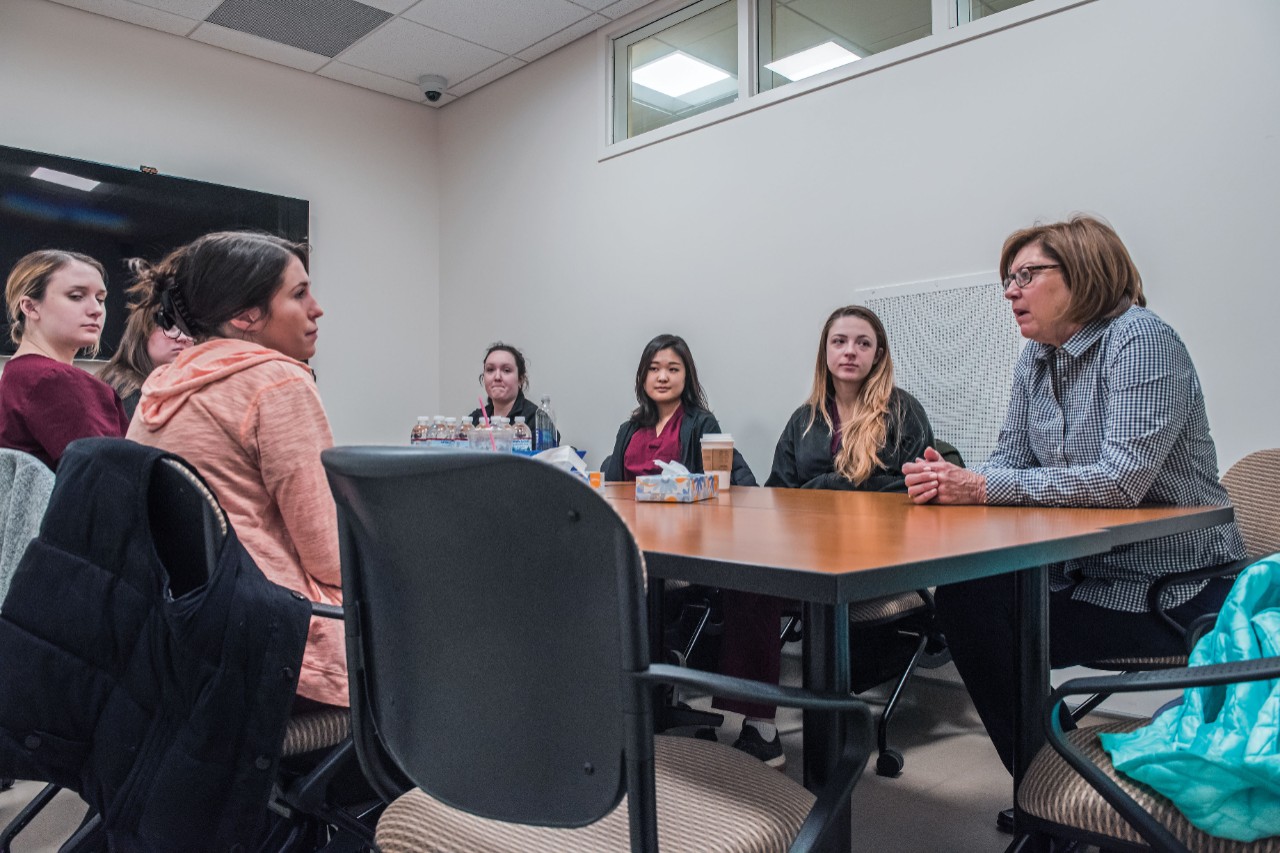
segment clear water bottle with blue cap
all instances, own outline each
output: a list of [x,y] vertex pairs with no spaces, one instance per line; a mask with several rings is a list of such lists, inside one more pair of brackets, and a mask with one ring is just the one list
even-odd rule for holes
[[540,452],[557,446],[558,441],[554,415],[549,395],[544,395],[535,416],[534,423],[534,449]]

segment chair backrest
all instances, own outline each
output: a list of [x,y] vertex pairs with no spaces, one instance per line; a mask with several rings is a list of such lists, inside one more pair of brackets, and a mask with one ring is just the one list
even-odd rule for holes
[[1280,501],[1275,496],[1274,485],[1280,477],[1280,449],[1266,449],[1253,452],[1234,464],[1222,477],[1222,484],[1227,490],[1235,510],[1236,520],[1244,539],[1249,557],[1254,559],[1280,551]]
[[382,448],[333,448],[322,455],[338,509],[355,739],[367,775],[385,797],[400,774],[441,802],[485,817],[546,826],[583,826],[614,809],[626,787],[626,762],[652,752],[647,691],[634,690],[628,674],[647,668],[647,632],[643,614],[643,561],[628,529],[611,507],[579,478],[537,461],[511,455]]
[[[153,540],[157,554],[168,575],[170,591],[175,598],[203,585],[216,567],[221,545],[227,534],[228,522],[215,496],[192,469],[175,459],[165,458],[152,468],[148,509]],[[201,518],[202,536],[199,540],[193,539],[191,521]]]

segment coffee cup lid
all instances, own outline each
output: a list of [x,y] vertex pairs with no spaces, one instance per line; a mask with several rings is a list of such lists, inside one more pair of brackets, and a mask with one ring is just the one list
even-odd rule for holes
[[734,439],[731,434],[725,433],[716,434],[706,433],[701,438],[702,442],[726,441],[730,442]]

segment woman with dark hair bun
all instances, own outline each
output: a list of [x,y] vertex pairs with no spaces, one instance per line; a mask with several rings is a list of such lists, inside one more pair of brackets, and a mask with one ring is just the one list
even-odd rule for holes
[[18,348],[0,375],[0,446],[30,454],[55,470],[67,444],[77,439],[97,436],[120,437],[128,427],[129,420],[113,388],[73,364],[77,352],[97,353],[106,313],[106,272],[97,260],[79,253],[57,250],[40,250],[24,256],[15,265],[7,279],[5,295],[10,337]]
[[[609,481],[633,481],[637,476],[661,473],[653,460],[678,461],[694,473],[703,473],[701,436],[722,432],[718,421],[709,410],[690,350],[684,339],[676,335],[662,334],[652,339],[644,349],[636,372],[635,389],[638,406],[618,430],[613,453],[602,464],[603,477]],[[733,485],[758,485],[743,456],[735,449],[731,481]]]
[[[147,377],[128,438],[180,454],[202,473],[230,518],[243,545],[269,580],[321,603],[342,604],[335,506],[319,455],[334,442],[307,360],[315,355],[320,309],[310,289],[307,246],[260,233],[224,232],[206,235],[176,250],[155,265],[136,259],[132,264],[143,299],[137,310],[155,314],[161,328],[179,330],[197,343]],[[312,622],[298,681],[298,710],[316,705],[347,706],[349,702],[342,622],[317,618]]]
[[488,399],[483,411],[479,408],[472,411],[470,417],[473,424],[478,424],[487,417],[506,417],[513,421],[517,416],[524,417],[530,429],[534,429],[538,405],[524,396],[529,384],[526,360],[522,352],[514,346],[498,341],[489,346],[483,359],[480,380]]

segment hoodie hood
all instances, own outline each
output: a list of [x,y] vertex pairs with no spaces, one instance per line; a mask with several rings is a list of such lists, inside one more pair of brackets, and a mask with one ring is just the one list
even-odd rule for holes
[[136,417],[146,427],[153,430],[164,426],[187,402],[192,396],[212,384],[264,363],[283,362],[309,372],[307,365],[278,351],[245,341],[226,338],[217,338],[197,345],[182,352],[174,362],[158,367],[144,382]]

